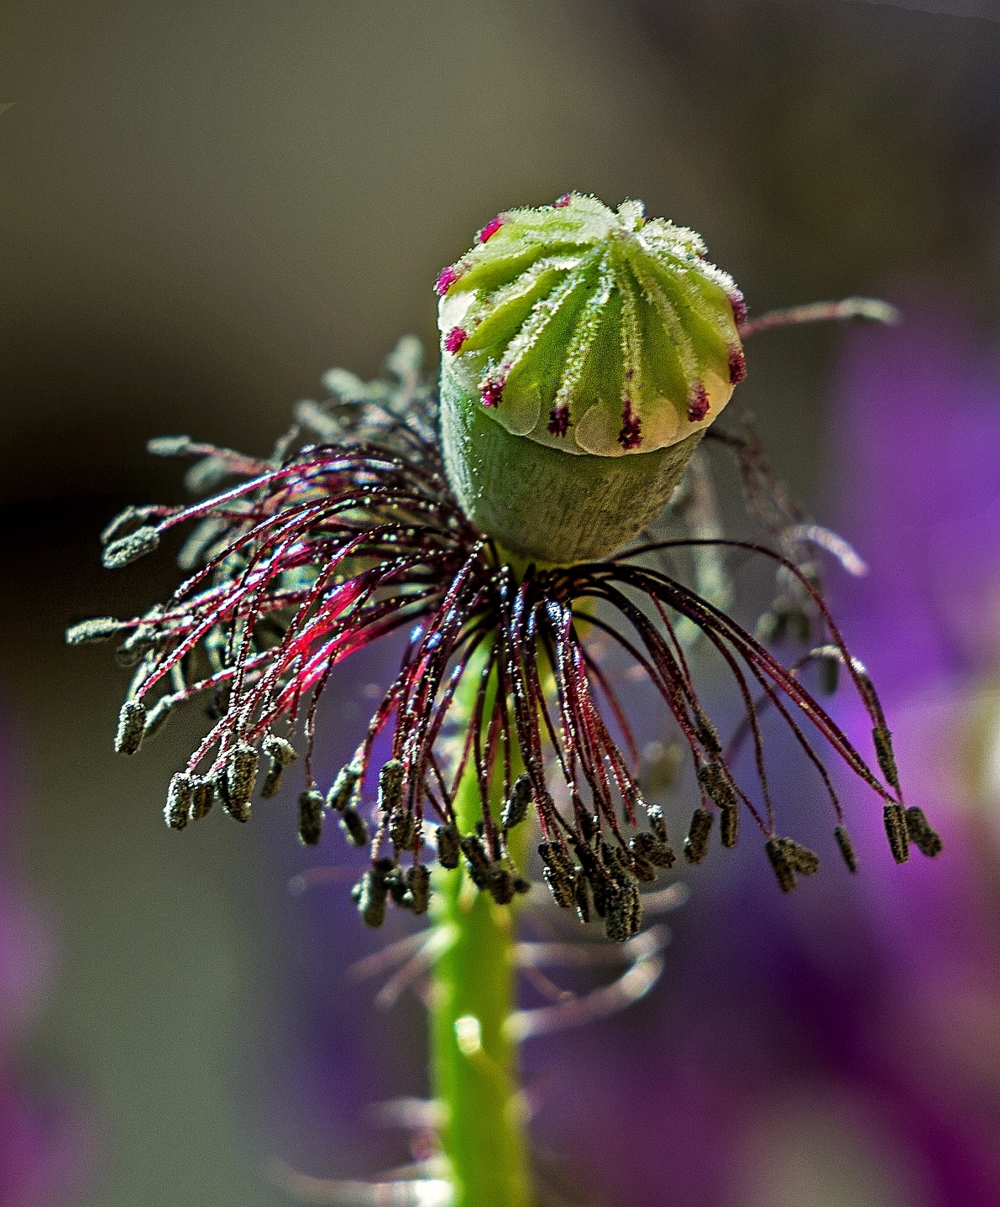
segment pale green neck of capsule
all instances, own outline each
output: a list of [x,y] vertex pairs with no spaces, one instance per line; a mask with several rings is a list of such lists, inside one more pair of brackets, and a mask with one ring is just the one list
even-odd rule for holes
[[445,367],[440,382],[440,422],[442,447],[448,481],[466,516],[510,553],[541,565],[571,565],[605,558],[640,534],[662,511],[676,489],[703,433],[699,430],[673,446],[620,458],[568,454],[509,432],[487,415],[480,400],[463,391]]

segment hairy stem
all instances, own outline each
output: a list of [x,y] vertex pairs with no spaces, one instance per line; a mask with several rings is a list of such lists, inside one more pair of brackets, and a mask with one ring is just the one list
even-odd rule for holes
[[[454,871],[436,870],[438,924],[449,932],[450,942],[434,966],[430,1015],[431,1071],[434,1095],[445,1111],[440,1134],[455,1186],[454,1207],[530,1207],[532,1200],[527,1150],[525,1107],[520,1090],[517,1044],[506,1033],[504,1023],[515,1008],[514,907],[496,905],[489,893],[476,890],[462,866]],[[468,766],[454,800],[458,827],[463,834],[471,833],[482,814],[475,768]],[[458,691],[465,718],[471,717],[482,662],[469,668]],[[496,774],[491,794],[491,809],[497,818],[502,805],[502,774]]]

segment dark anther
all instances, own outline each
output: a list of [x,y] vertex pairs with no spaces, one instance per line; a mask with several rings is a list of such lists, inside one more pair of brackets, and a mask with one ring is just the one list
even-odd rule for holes
[[404,775],[404,768],[402,762],[397,759],[390,759],[382,767],[379,774],[377,807],[381,814],[386,815],[395,812],[401,804]]
[[409,850],[413,848],[416,831],[414,815],[400,802],[392,811],[389,823],[389,832],[391,840],[398,850]]
[[437,834],[437,847],[438,859],[442,867],[448,869],[453,869],[459,867],[460,845],[460,836],[457,828],[454,823],[448,822],[438,827]]
[[213,783],[211,779],[199,778],[194,781],[193,793],[189,816],[191,821],[198,821],[205,817],[211,809],[214,801],[215,792]]
[[339,823],[351,843],[358,848],[365,846],[368,841],[368,830],[365,820],[352,805],[342,810]]
[[526,775],[521,775],[515,781],[512,787],[511,793],[503,808],[501,816],[501,825],[504,830],[509,830],[520,824],[525,818],[532,800],[531,779]]
[[698,778],[700,786],[705,794],[715,805],[724,810],[736,807],[737,801],[735,790],[728,772],[724,765],[718,761],[711,761],[703,764],[698,768]]
[[663,844],[669,844],[669,838],[661,806],[648,806],[646,811],[649,824],[652,831],[656,838],[660,840]]
[[611,905],[606,918],[605,928],[608,939],[617,942],[624,942],[635,935],[641,927],[642,913],[641,899],[637,888],[633,883],[620,888],[618,895]]
[[474,885],[481,890],[487,888],[491,864],[481,838],[476,835],[468,835],[460,839],[461,849],[466,858],[469,875]]
[[696,719],[697,734],[702,747],[712,760],[720,758],[722,754],[722,744],[718,733],[712,721],[700,707],[696,709]]
[[590,843],[595,838],[599,831],[599,824],[597,815],[580,807],[575,813],[581,834],[585,842]]
[[895,862],[899,864],[907,862],[909,858],[909,850],[907,820],[902,806],[898,804],[885,805],[883,811],[884,824],[890,847]]
[[140,700],[127,700],[120,710],[118,727],[114,743],[115,753],[130,755],[135,753],[139,750],[144,734],[147,714],[145,706]]
[[538,845],[538,852],[546,866],[560,872],[565,876],[571,877],[574,873],[574,862],[560,843],[544,841]]
[[293,746],[285,739],[272,734],[267,736],[262,743],[262,751],[270,760],[270,765],[260,794],[262,798],[270,798],[277,794],[280,787],[284,768],[296,760],[298,756]]
[[406,886],[411,900],[411,908],[415,914],[422,915],[426,913],[428,908],[430,888],[430,873],[426,866],[420,864],[416,864],[407,869],[405,879]]
[[528,895],[531,891],[531,884],[529,880],[524,877],[519,875],[515,875],[512,882],[515,894],[522,895]]
[[576,913],[582,923],[589,923],[591,916],[591,907],[589,882],[583,874],[581,867],[575,875],[573,885]]
[[100,534],[100,543],[105,546],[129,530],[155,515],[158,509],[155,507],[130,505],[113,518]]
[[675,861],[674,852],[664,839],[659,838],[655,833],[639,832],[630,842],[629,846],[635,858],[647,861],[655,867],[670,869]]
[[160,538],[157,529],[151,526],[143,526],[128,535],[119,538],[106,545],[102,554],[102,562],[105,568],[110,569],[121,568],[158,548]]
[[[891,733],[883,724],[875,726],[872,732],[873,740],[879,765],[886,780],[892,788],[899,792],[899,782],[898,773],[891,741]],[[905,862],[897,858],[897,862]]]
[[849,835],[843,826],[838,825],[834,832],[835,838],[843,860],[849,871],[853,874],[857,872],[858,866],[856,856]]
[[299,805],[298,838],[302,844],[308,846],[318,845],[322,836],[323,808],[323,798],[320,792],[315,789],[308,789],[300,794]]
[[787,857],[797,872],[806,875],[813,875],[818,872],[820,864],[818,856],[810,849],[789,838],[776,840],[783,843]]
[[910,806],[906,811],[906,825],[909,838],[926,857],[936,857],[943,849],[943,842],[939,835],[930,825],[922,809],[917,806]]
[[98,617],[83,621],[71,626],[66,630],[65,637],[66,643],[72,646],[102,642],[125,631],[128,627],[121,622],[111,617]]
[[194,780],[188,773],[176,773],[170,781],[164,815],[167,825],[171,828],[177,830],[183,830],[188,822],[194,794]]
[[387,877],[393,866],[390,860],[388,869],[382,865],[386,861],[379,860],[366,872],[352,890],[351,895],[357,906],[365,924],[373,928],[379,928],[385,920],[386,904],[388,893]]
[[575,905],[574,883],[575,877],[571,872],[568,876],[563,870],[546,865],[543,869],[543,879],[557,905],[561,908],[569,909]]
[[499,864],[494,863],[491,866],[486,887],[498,905],[507,905],[513,900],[515,893],[513,881],[513,877],[508,869]]
[[708,850],[709,838],[713,820],[712,812],[699,807],[694,811],[687,835],[684,841],[683,851],[685,860],[691,864],[700,864],[706,856]]
[[739,815],[738,808],[735,804],[721,809],[720,818],[720,837],[723,848],[732,848],[737,845],[739,826]]
[[775,837],[768,839],[765,849],[781,889],[785,892],[791,892],[797,885],[796,868],[789,855],[785,840]]
[[246,744],[241,743],[234,748],[230,756],[227,769],[227,783],[230,803],[234,808],[245,806],[252,796],[259,765],[259,755],[256,749]]
[[358,764],[352,762],[340,770],[327,796],[327,807],[342,813],[352,802],[360,782],[362,770]]
[[250,815],[250,807],[248,802],[240,803],[234,802],[231,798],[229,790],[229,776],[225,769],[218,773],[213,781],[215,792],[219,798],[224,811],[232,818],[243,823],[249,821]]
[[403,871],[394,865],[386,874],[385,882],[394,904],[402,908],[412,908],[412,899],[408,894]]

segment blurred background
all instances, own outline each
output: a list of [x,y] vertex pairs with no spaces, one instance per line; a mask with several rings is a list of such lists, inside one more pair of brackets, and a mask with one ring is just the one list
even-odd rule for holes
[[[125,676],[102,649],[66,650],[65,624],[88,615],[136,613],[170,590],[177,573],[166,554],[114,575],[100,570],[96,532],[127,502],[182,500],[181,467],[145,456],[148,437],[180,432],[262,454],[331,364],[372,377],[399,336],[412,330],[434,348],[433,279],[497,210],[586,190],[615,205],[627,196],[702,232],[757,314],[773,306],[867,292],[901,304],[909,321],[896,331],[801,329],[756,338],[740,400],[754,413],[779,475],[820,521],[838,524],[874,568],[861,584],[830,574],[849,638],[883,685],[913,801],[933,810],[949,849],[936,863],[891,867],[873,800],[851,798],[864,874],[850,883],[818,828],[824,875],[785,900],[756,848],[691,872],[661,984],[641,1005],[605,1023],[528,1047],[537,1141],[577,1202],[636,1207],[930,1207],[1000,1203],[1000,695],[1000,551],[997,303],[1000,299],[1000,33],[994,0],[642,0],[208,1],[4,1],[0,78],[0,428],[0,608],[0,1201],[5,1207],[272,1206],[294,1202],[274,1172],[286,1166],[318,1178],[363,1178],[407,1159],[405,1138],[381,1127],[367,1105],[401,1094],[426,1094],[421,1008],[404,1000],[389,1016],[371,1007],[377,984],[349,979],[347,966],[380,946],[354,919],[343,879],[290,895],[288,880],[316,861],[295,844],[292,788],[239,831],[220,816],[179,837],[161,824],[164,785],[187,754],[198,719],[176,721],[133,762],[109,753]],[[326,716],[329,769],[353,747],[392,652],[345,666]],[[787,809],[809,842],[814,792],[791,761],[781,780]],[[344,844],[332,834],[319,861],[344,863]]]

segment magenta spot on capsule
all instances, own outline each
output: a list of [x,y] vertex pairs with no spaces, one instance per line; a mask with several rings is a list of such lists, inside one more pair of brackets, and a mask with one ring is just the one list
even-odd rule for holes
[[623,425],[617,438],[624,450],[630,451],[640,446],[642,442],[641,425],[641,419],[633,412],[630,400],[626,399],[622,414]]
[[709,400],[704,386],[699,382],[694,396],[690,400],[688,404],[688,417],[691,422],[698,422],[704,419],[708,413],[709,409]]
[[557,198],[552,204],[552,208],[564,208],[570,204],[572,197],[571,193],[566,193]]
[[434,288],[436,293],[440,296],[444,296],[454,283],[458,280],[460,275],[455,266],[448,266],[441,270],[436,280]]
[[733,310],[734,318],[737,326],[741,326],[745,323],[747,316],[747,308],[742,294],[738,291],[735,291],[728,296]]
[[502,400],[502,395],[505,382],[497,379],[489,379],[481,384],[480,389],[481,399],[484,406],[489,407],[497,407]]
[[560,437],[567,436],[570,420],[569,408],[564,405],[552,409],[549,416],[547,427],[549,434]]
[[729,364],[730,382],[734,386],[740,383],[746,377],[746,369],[745,356],[741,347],[737,346],[732,346],[729,351],[728,364]]
[[501,217],[497,216],[484,226],[478,233],[477,238],[479,242],[484,244],[503,226],[503,221]]
[[449,331],[445,338],[444,343],[445,349],[452,354],[457,354],[460,350],[467,337],[466,331],[462,328],[456,326]]

